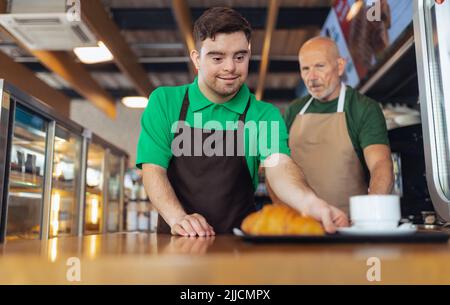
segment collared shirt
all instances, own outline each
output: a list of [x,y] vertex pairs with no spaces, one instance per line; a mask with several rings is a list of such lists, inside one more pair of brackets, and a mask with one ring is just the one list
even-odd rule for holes
[[[173,154],[171,148],[185,93],[189,87],[188,93],[190,104],[187,112],[186,121],[191,127],[209,129],[224,130],[235,129],[234,123],[245,110],[248,102],[250,103],[246,118],[246,126],[256,126],[256,134],[248,128],[245,129],[244,145],[246,162],[255,188],[258,184],[258,172],[259,164],[272,154],[279,153],[290,155],[287,141],[288,137],[285,123],[278,109],[271,104],[257,100],[246,85],[242,86],[237,94],[228,102],[221,104],[214,103],[207,99],[199,89],[197,77],[193,83],[181,86],[171,87],[160,87],[153,91],[150,96],[148,105],[141,118],[141,131],[138,144],[136,166],[142,169],[142,164],[147,163],[155,164],[167,169]],[[201,113],[201,120],[197,119]]]

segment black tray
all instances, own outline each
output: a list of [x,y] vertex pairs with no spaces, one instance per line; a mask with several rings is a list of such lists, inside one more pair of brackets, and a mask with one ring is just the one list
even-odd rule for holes
[[393,235],[389,236],[383,235],[345,235],[337,233],[335,234],[329,234],[322,236],[255,236],[243,234],[244,235],[237,235],[245,241],[255,243],[289,243],[312,244],[319,244],[324,243],[328,244],[337,243],[447,243],[449,239],[450,235],[444,232],[432,231],[419,231],[413,234],[403,235]]

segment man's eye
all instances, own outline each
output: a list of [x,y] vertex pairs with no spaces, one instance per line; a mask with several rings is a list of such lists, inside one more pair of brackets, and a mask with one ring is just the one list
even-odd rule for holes
[[221,60],[221,58],[215,57],[213,57],[213,61],[216,61],[217,62]]
[[246,57],[243,56],[238,56],[235,58],[239,61],[245,60],[243,59]]

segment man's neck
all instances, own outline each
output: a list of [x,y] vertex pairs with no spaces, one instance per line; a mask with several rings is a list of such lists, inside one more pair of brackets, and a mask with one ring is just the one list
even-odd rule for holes
[[207,99],[213,103],[218,104],[223,104],[229,101],[233,98],[235,97],[238,92],[238,91],[231,95],[227,96],[223,96],[216,94],[207,86],[202,82],[198,81],[198,85],[201,92]]

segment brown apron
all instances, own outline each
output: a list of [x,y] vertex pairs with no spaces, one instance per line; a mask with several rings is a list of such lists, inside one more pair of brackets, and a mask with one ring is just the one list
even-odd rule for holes
[[[194,153],[194,135],[200,132],[202,140],[202,146],[212,134],[210,130],[205,130],[186,126],[185,121],[189,104],[188,89],[185,94],[179,119],[178,127],[175,137],[180,136],[180,124],[184,124],[184,130],[189,129],[191,136],[191,155],[172,156],[167,172],[168,178],[174,190],[186,213],[198,213],[204,216],[217,234],[226,233],[232,233],[233,227],[240,227],[242,221],[247,215],[256,210],[254,199],[254,188],[245,157],[243,145],[237,145],[243,138],[245,118],[250,104],[250,97],[245,110],[239,117],[239,128],[235,130],[214,130],[216,140],[214,144],[223,151],[221,155],[206,156],[203,151],[200,155]],[[160,215],[157,227],[157,233],[170,233],[170,228]]]
[[312,113],[304,114],[313,101],[312,97],[296,117],[290,130],[289,143],[292,157],[304,172],[307,182],[320,198],[348,213],[349,209],[349,198],[355,195],[368,194],[368,187],[363,168],[349,137],[344,109],[346,87],[342,82],[338,105],[337,113],[322,114]]

